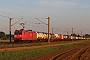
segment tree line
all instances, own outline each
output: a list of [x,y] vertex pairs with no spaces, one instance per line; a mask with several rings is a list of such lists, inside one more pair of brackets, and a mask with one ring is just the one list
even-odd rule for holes
[[[90,34],[85,34],[84,36],[83,34],[82,37],[86,38],[90,38]],[[81,36],[81,35],[73,33],[73,34],[70,35],[76,37],[81,37]]]
[[[0,40],[6,40],[10,39],[10,35],[9,34],[5,34],[5,32],[0,31]],[[11,35],[12,40],[14,37],[14,35]]]

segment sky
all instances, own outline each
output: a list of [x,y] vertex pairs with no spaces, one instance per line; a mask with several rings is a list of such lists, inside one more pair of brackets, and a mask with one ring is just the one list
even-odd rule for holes
[[[26,24],[25,25],[25,29],[30,29],[34,31],[48,32],[47,31],[47,25],[46,25],[48,22],[47,18],[50,17],[50,32],[52,32],[52,28],[54,28],[54,33],[65,34],[66,34],[67,30],[68,31],[70,35],[73,27],[74,33],[78,34],[82,34],[80,32],[82,31],[83,34],[87,34],[86,33],[90,34],[90,26],[89,28],[90,22],[90,0],[0,0],[0,31],[4,31],[5,33],[9,33],[9,18],[7,17],[13,18],[12,21],[13,26],[12,27],[12,35],[15,29],[20,29],[23,27],[19,24],[22,23]],[[17,22],[18,21],[20,22]],[[42,23],[43,22],[45,23]]]

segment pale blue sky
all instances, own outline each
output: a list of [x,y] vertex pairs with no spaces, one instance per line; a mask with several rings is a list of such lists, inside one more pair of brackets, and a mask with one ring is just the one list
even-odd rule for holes
[[[62,33],[66,34],[66,29],[67,27],[70,31],[72,29],[70,28],[74,28],[74,32],[78,34],[80,34],[80,30],[81,32],[82,30],[83,34],[88,33],[90,33],[90,26],[89,28],[90,22],[90,0],[0,0],[0,15],[7,16],[14,18],[12,22],[14,23],[23,17],[24,19],[22,20],[26,21],[25,29],[32,29],[36,31],[43,31],[47,32],[47,26],[44,24],[36,24],[34,23],[39,23],[39,21],[34,18],[38,18],[42,21],[46,23],[47,23],[47,19],[41,19],[44,18],[50,17],[51,19],[51,29],[52,27],[55,28],[60,28],[59,30],[55,29],[54,31],[55,33],[59,33],[63,34]],[[0,16],[0,31],[6,31],[4,32],[9,33],[9,18],[7,18]],[[14,30],[17,29],[22,28],[19,24],[15,24],[12,28],[12,34]],[[18,23],[22,22],[24,21],[21,21]],[[6,13],[11,13],[9,14]],[[70,33],[72,32],[68,32]]]

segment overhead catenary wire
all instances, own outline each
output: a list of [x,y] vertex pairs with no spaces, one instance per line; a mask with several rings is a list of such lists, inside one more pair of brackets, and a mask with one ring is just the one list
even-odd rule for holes
[[37,17],[36,19],[44,24],[49,25],[39,19]]
[[40,28],[38,27],[43,28],[45,27],[37,25],[32,24],[34,25],[29,24],[25,24],[28,25],[33,26],[37,28]]
[[[37,19],[38,21],[40,21],[39,23],[36,22],[31,22],[32,24],[38,24],[36,26],[39,26],[40,27],[41,26],[42,27],[42,26],[48,25],[48,24],[42,21],[40,19],[46,19],[46,18],[40,18],[39,20],[38,18],[26,17],[25,16],[20,16],[21,15],[11,14],[11,13],[3,12],[3,11],[0,11],[1,13],[4,13],[9,15],[14,15],[14,17],[11,18],[16,19],[18,17],[18,18],[24,17],[24,18]],[[0,15],[1,17],[10,18],[9,16],[4,15],[4,14]],[[57,24],[57,23],[53,22],[53,20],[51,22],[58,26],[62,29],[62,27]],[[71,28],[68,28],[67,31],[72,32]],[[39,24],[45,24],[45,25],[39,25]],[[13,23],[16,24],[17,22],[19,22],[18,20],[16,23]],[[29,23],[26,21],[26,23]],[[50,27],[53,28],[53,26]],[[55,27],[55,28],[58,28],[58,27]],[[1,19],[2,21],[4,21]],[[7,19],[6,21],[8,21]],[[15,21],[15,20],[12,20]],[[21,21],[21,20],[20,20]]]
[[[2,17],[9,18],[13,18],[12,22],[13,20],[15,23],[11,25],[13,26],[13,25],[18,23],[18,22],[22,20],[22,19],[17,21],[16,23],[15,21],[16,19],[15,16],[19,16],[19,15],[17,15],[5,12],[1,11],[0,12],[3,13],[10,15],[9,16],[5,15],[1,14],[3,15],[0,15]],[[39,19],[45,19],[47,18],[43,18],[37,19],[38,18],[27,17],[27,18],[34,19],[35,21],[35,19],[41,22],[38,22],[40,23],[34,22],[32,23],[31,21],[31,23],[36,25],[37,26],[36,24],[38,24],[39,28],[41,26],[41,27],[47,25],[49,25]],[[14,17],[8,17],[11,15],[14,15]],[[20,19],[22,17],[26,18],[25,17],[26,16],[20,16]],[[26,23],[30,23],[29,22],[26,21]],[[41,25],[43,24],[44,24],[46,25]],[[15,19],[15,20],[14,20],[14,19]]]
[[[7,14],[10,19],[9,15],[19,16],[20,17],[24,17],[19,15],[18,15],[5,12],[1,11],[0,12],[3,13]],[[14,18],[14,17],[13,16],[13,18]]]
[[22,20],[23,18],[19,20],[13,24],[12,25],[12,26]]
[[10,17],[2,15],[0,15],[1,17],[10,18]]
[[[27,18],[36,19],[41,22],[47,25],[47,24],[40,20],[41,19],[45,19],[47,18],[42,18],[38,19],[38,18],[27,17],[18,15],[5,12],[1,11],[0,12],[3,13],[11,15],[19,16],[21,19],[21,17],[25,18],[23,17]],[[0,16],[9,18],[11,17],[1,15]],[[12,17],[13,19],[15,18],[13,17]]]
[[42,25],[40,22],[40,24],[28,21],[22,20],[20,20],[18,21],[14,24],[20,24],[20,22],[19,21],[23,21],[27,24],[24,25],[28,25],[33,26],[36,28],[43,28],[45,27],[42,27],[46,25]]
[[[27,17],[18,15],[5,12],[1,11],[0,12],[3,13],[11,15],[18,16],[21,18],[21,17],[25,18],[36,19],[44,24],[46,24],[47,26],[47,24],[37,18]],[[7,16],[0,15],[0,16],[4,17],[9,18],[11,17]],[[13,17],[11,18],[16,19],[18,17]],[[39,18],[42,19],[47,19],[45,18]],[[41,23],[40,22],[40,24],[41,24]]]
[[[3,13],[4,13],[8,15],[9,16],[5,16],[10,18],[9,15],[12,15],[10,16],[14,15],[15,17],[11,17],[15,19],[18,18],[23,18],[21,17],[25,18],[36,19],[36,18],[23,16],[14,14],[1,11],[0,12]],[[43,19],[45,18],[40,18]],[[16,17],[16,16],[17,16],[18,17]]]

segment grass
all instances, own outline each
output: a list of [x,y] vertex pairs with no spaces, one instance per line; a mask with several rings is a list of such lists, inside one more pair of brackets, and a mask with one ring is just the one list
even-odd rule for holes
[[65,46],[51,47],[43,48],[30,50],[25,50],[17,51],[13,51],[9,52],[5,51],[0,53],[1,57],[0,55],[0,60],[23,60],[27,58],[35,56],[49,52],[52,52],[56,50],[60,50],[66,48],[73,46],[74,45],[65,45]]
[[8,51],[0,52],[0,60],[25,60],[27,58],[33,57],[38,55],[46,53],[55,51],[56,50],[61,50],[67,48],[71,48],[69,47],[75,46],[80,44],[84,44],[85,43],[90,42],[90,41],[86,41],[82,42],[77,42],[77,44],[68,44],[60,46],[51,47],[41,48],[35,49],[27,50],[13,51]]
[[[0,42],[10,42],[10,40],[0,40]],[[14,42],[14,40],[11,41]]]

